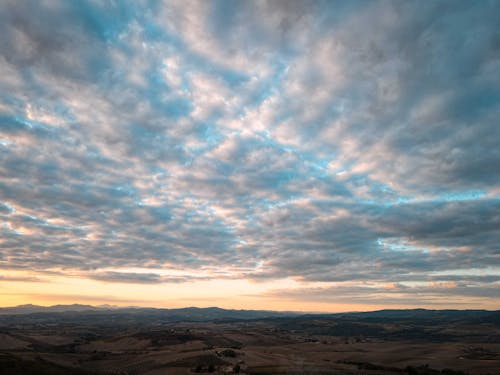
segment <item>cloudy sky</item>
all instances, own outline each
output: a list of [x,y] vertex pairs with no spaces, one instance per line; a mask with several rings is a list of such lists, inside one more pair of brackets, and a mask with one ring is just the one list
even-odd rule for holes
[[500,309],[500,1],[164,1],[71,1],[5,0],[0,3],[0,305],[78,303],[179,307],[188,305],[318,311],[336,311],[410,307]]

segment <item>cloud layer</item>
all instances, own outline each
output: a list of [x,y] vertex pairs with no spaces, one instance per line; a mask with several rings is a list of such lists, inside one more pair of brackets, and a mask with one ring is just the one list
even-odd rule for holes
[[[0,265],[5,270],[52,271],[112,282],[149,283],[188,282],[194,278],[249,279],[258,281],[291,278],[304,283],[321,283],[313,289],[283,290],[270,293],[277,298],[313,298],[369,301],[382,296],[389,303],[405,298],[419,304],[436,295],[497,298],[500,273],[500,126],[500,4],[496,2],[369,2],[277,1],[79,2],[51,1],[5,1],[0,8]],[[384,285],[395,285],[404,296],[388,289]]]

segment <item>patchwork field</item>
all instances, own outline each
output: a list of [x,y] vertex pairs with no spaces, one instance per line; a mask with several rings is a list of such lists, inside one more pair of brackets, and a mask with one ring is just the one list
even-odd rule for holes
[[13,317],[11,324],[8,317],[2,317],[0,329],[0,374],[181,374],[204,373],[229,374],[417,374],[497,374],[500,367],[500,328],[497,314],[477,321],[470,318],[374,318],[359,316],[303,316],[200,321],[160,321],[129,324],[128,320],[119,319],[110,324],[98,313],[91,319],[86,315],[57,320],[57,314],[37,316]]

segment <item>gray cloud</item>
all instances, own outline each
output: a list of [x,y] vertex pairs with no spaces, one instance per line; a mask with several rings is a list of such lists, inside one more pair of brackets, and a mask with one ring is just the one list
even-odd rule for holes
[[1,281],[12,282],[39,282],[44,281],[46,280],[42,280],[36,277],[13,276],[8,276],[0,275],[0,279]]
[[105,282],[126,283],[130,283],[149,284],[172,283],[182,283],[191,281],[205,279],[201,277],[182,277],[164,276],[154,273],[144,273],[122,272],[111,272],[99,272],[86,275],[90,278],[96,280]]
[[498,289],[496,285],[481,286],[471,285],[462,282],[457,284],[443,283],[430,283],[424,286],[418,286],[410,287],[399,284],[392,284],[384,286],[362,286],[358,285],[350,286],[346,286],[342,285],[328,288],[306,288],[295,290],[278,290],[268,293],[267,296],[271,298],[279,298],[313,302],[359,303],[385,305],[450,305],[454,304],[461,305],[467,305],[473,303],[466,298],[485,298],[493,300],[499,297]]

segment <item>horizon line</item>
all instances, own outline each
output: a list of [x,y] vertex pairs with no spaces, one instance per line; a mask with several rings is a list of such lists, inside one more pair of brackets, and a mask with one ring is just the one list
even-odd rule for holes
[[239,309],[231,308],[224,308],[217,306],[212,306],[202,307],[196,306],[174,307],[158,307],[135,305],[123,306],[108,304],[95,305],[79,303],[74,303],[48,305],[30,304],[22,304],[14,306],[1,306],[0,310],[5,309],[12,309],[29,306],[45,308],[60,307],[80,306],[105,309],[106,307],[116,309],[143,309],[166,310],[197,309],[211,309],[215,308],[228,311],[251,311],[274,312],[286,313],[307,314],[327,315],[328,314],[341,314],[364,313],[387,311],[412,311],[416,310],[431,311],[482,311],[495,312],[500,311],[499,309],[464,309],[456,308],[432,309],[420,307],[410,308],[390,308],[371,310],[358,310],[331,312],[317,311],[283,310],[253,309],[247,309],[243,308]]

